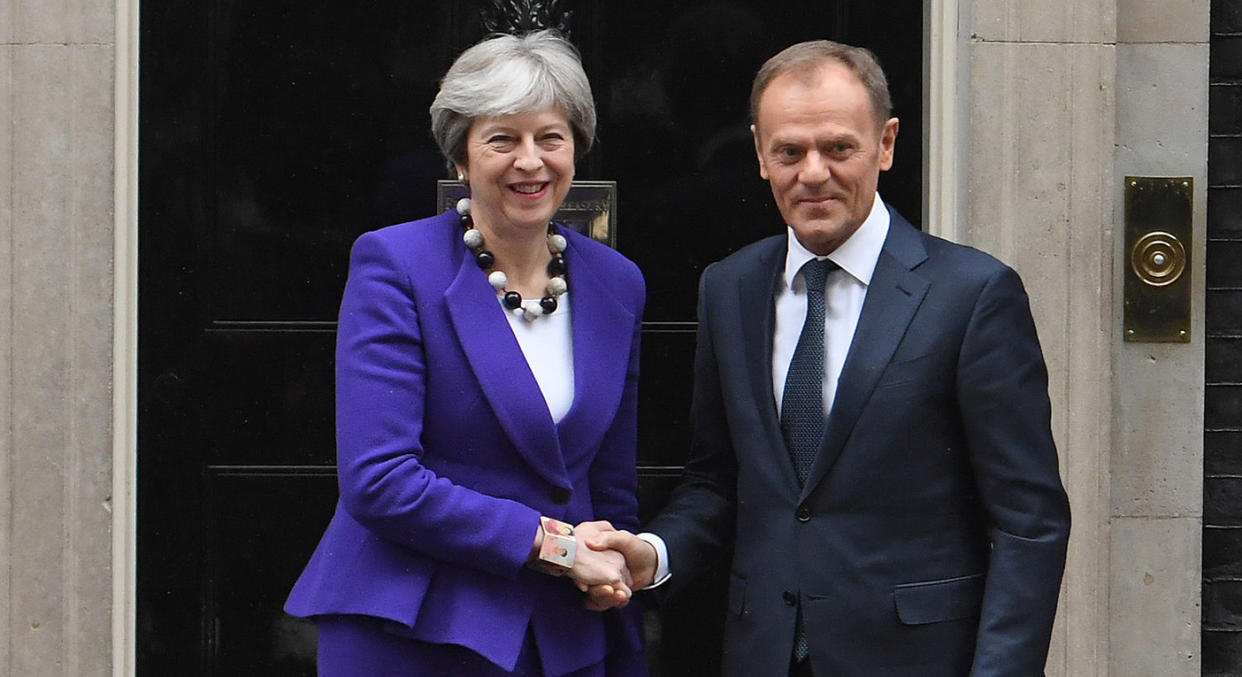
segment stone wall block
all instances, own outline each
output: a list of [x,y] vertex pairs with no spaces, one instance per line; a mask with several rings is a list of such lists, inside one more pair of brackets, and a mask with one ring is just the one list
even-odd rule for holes
[[[0,591],[12,590],[11,570],[13,553],[11,532],[12,502],[11,482],[13,465],[12,414],[12,305],[13,237],[11,213],[12,177],[12,125],[0,125]],[[12,120],[13,82],[11,63],[14,47],[0,45],[0,120]],[[0,674],[8,674],[11,627],[10,604],[0,604]],[[5,9],[0,9],[0,19],[4,16]]]
[[[1242,183],[1242,138],[1216,138],[1212,140],[1209,153],[1210,177],[1212,185],[1223,185],[1236,186]],[[1236,272],[1232,275],[1242,275]]]
[[7,0],[1,4],[0,17],[8,20],[0,24],[7,27],[7,41],[21,44],[114,44],[114,2],[110,0]]
[[1242,36],[1236,35],[1217,35],[1212,38],[1211,49],[1211,73],[1214,80],[1221,81],[1236,81],[1242,77],[1242,46]]
[[1200,675],[1199,637],[1200,631],[1200,547],[1201,519],[1188,517],[1171,519],[1121,518],[1114,520],[1111,532],[1112,570],[1111,620],[1114,651],[1110,653],[1111,675]]
[[1227,578],[1236,581],[1242,581],[1242,526],[1220,525],[1212,524],[1212,518],[1205,514],[1204,519],[1206,525],[1203,536],[1203,574],[1205,579]]
[[1206,179],[1208,78],[1208,45],[1117,45],[1117,129],[1118,145],[1116,157],[1119,168],[1129,174],[1170,175],[1195,175],[1197,180]]
[[1242,5],[1235,2],[1217,2],[1216,6],[1212,8],[1210,19],[1210,30],[1215,33],[1233,33],[1242,31]]
[[1110,165],[1099,161],[1112,155],[1113,143],[1115,48],[1110,45],[1077,45],[1067,48],[1069,139],[1072,150],[1066,185],[1068,216],[1064,238],[1067,330],[1065,372],[1058,374],[1064,399],[1056,402],[1054,413],[1064,479],[1072,503],[1074,519],[1063,592],[1063,612],[1067,650],[1064,675],[1106,675],[1108,646],[1104,610],[1108,591],[1108,533],[1109,507],[1107,478],[1110,471],[1107,451],[1112,443],[1112,412],[1109,406],[1113,379],[1109,356],[1112,348],[1112,265],[1107,255],[1113,239]]
[[1181,397],[1203,391],[1204,376],[1200,360],[1192,359],[1202,356],[1202,339],[1198,338],[1189,344],[1145,343],[1123,345],[1118,355],[1119,393],[1124,403],[1119,434],[1121,439],[1114,449],[1111,497],[1114,515],[1199,516],[1202,510],[1203,487],[1201,450],[1203,430],[1202,397]]
[[13,77],[14,82],[13,139],[13,320],[18,330],[13,337],[12,389],[18,396],[13,399],[13,548],[22,555],[12,560],[13,587],[10,602],[12,625],[12,674],[35,674],[58,661],[66,635],[62,614],[65,607],[64,568],[64,508],[65,454],[69,446],[69,327],[65,319],[69,304],[69,253],[64,245],[69,226],[63,195],[71,183],[62,161],[69,154],[70,68],[66,47],[21,47],[14,50]]
[[972,165],[968,179],[968,221],[965,233],[968,242],[994,255],[1020,272],[1032,296],[1032,305],[1052,373],[1065,374],[1068,286],[1066,277],[1073,154],[1073,102],[1070,92],[1070,56],[1062,47],[1045,45],[980,44],[971,47],[972,101],[970,116]]
[[1209,37],[1209,12],[1212,0],[1117,0],[1117,42],[1124,43],[1197,42],[1207,43]]
[[[4,2],[0,2],[0,44],[10,44],[15,41],[14,20],[14,2],[10,0]],[[1,662],[0,665],[5,665]]]
[[[1203,390],[1203,305],[1193,307],[1191,343],[1123,343],[1117,333],[1119,347],[1113,359],[1118,376],[1119,417],[1111,480],[1112,513],[1123,516],[1198,516],[1202,514],[1202,458],[1203,398],[1188,395]],[[1205,249],[1207,126],[1207,45],[1173,44],[1118,45],[1117,72],[1117,177],[1112,194],[1117,223],[1124,223],[1124,175],[1191,176],[1195,179],[1194,240],[1190,245],[1192,260],[1192,293],[1202,297]],[[1115,242],[1114,257],[1120,262],[1124,254],[1120,233]],[[1114,308],[1117,326],[1121,325],[1122,305],[1119,297]]]
[[1242,665],[1242,634],[1233,630],[1205,627],[1202,640],[1202,673],[1195,677],[1232,677],[1236,674],[1237,666]]
[[112,148],[112,47],[91,45],[25,45],[13,48],[12,230],[13,234],[12,317],[18,332],[12,335],[12,392],[22,394],[12,401],[12,548],[23,555],[9,563],[14,584],[10,601],[13,674],[46,674],[53,664],[68,675],[106,674],[110,657],[111,580],[110,571],[111,354]]
[[73,254],[71,324],[73,377],[69,385],[73,394],[72,469],[64,489],[71,520],[67,526],[69,579],[75,584],[69,595],[77,604],[66,611],[74,639],[64,648],[64,660],[71,674],[99,674],[111,664],[111,635],[98,629],[110,628],[112,608],[111,570],[112,418],[113,255],[114,239],[113,200],[114,182],[114,48],[109,45],[83,45],[69,48],[77,111],[71,135],[74,152],[68,174],[76,179],[69,200]]
[[1107,252],[1111,246],[1110,171],[1101,171],[1099,157],[1112,157],[1114,47],[1100,44],[1062,45],[975,42],[970,48],[969,172],[965,239],[1013,266],[1024,277],[1049,369],[1054,431],[1058,444],[1063,475],[1074,509],[1075,523],[1059,617],[1049,658],[1050,675],[1103,674],[1107,654],[1106,621],[1100,610],[1106,608],[1108,503],[1106,482],[1111,428],[1110,309],[1112,270]]
[[1031,2],[1027,0],[996,0],[970,3],[970,37],[975,40],[995,42],[1094,43],[1110,43],[1115,40],[1117,20],[1117,0],[1050,0],[1043,2]]

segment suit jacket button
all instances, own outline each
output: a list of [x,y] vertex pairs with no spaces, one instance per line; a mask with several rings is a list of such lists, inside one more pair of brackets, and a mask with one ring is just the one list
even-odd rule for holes
[[796,595],[789,591],[785,591],[782,593],[782,597],[786,605],[791,607],[796,605],[797,599]]
[[809,509],[805,507],[800,507],[796,512],[796,517],[798,521],[803,522],[809,522],[811,518],[811,513]]
[[550,497],[553,502],[558,505],[563,505],[569,502],[570,494],[570,490],[559,487],[555,487],[550,493]]

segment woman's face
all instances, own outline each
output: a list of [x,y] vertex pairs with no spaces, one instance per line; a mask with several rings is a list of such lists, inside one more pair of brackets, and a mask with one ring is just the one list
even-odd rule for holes
[[475,120],[467,134],[467,165],[457,169],[466,173],[471,193],[471,212],[476,224],[494,231],[538,229],[541,233],[569,191],[574,171],[574,140],[566,114],[558,106],[541,111]]

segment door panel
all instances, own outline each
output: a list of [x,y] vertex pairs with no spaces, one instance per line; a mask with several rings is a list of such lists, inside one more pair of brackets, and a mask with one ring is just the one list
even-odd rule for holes
[[[447,176],[429,132],[428,106],[452,57],[483,36],[479,2],[408,3],[395,0],[336,3],[165,0],[141,5],[138,674],[300,675],[314,673],[314,625],[285,616],[280,605],[334,510],[333,358],[335,321],[351,242],[364,231],[433,214],[436,180]],[[650,290],[643,335],[639,462],[641,515],[653,515],[675,483],[689,443],[688,419],[697,281],[704,265],[782,227],[767,186],[758,176],[746,119],[750,78],[763,59],[794,41],[824,36],[874,46],[888,69],[901,127],[896,167],[881,179],[881,193],[909,217],[920,214],[922,7],[918,2],[664,2],[633,0],[625,2],[565,2],[599,108],[598,144],[578,168],[577,178],[618,181],[618,248],[642,267]],[[650,616],[653,666],[657,675],[712,674],[718,667],[724,563],[719,571]]]

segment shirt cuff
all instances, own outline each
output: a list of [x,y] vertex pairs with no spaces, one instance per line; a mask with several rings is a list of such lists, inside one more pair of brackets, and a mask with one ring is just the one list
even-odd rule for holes
[[653,575],[653,582],[641,590],[648,590],[656,588],[666,583],[671,576],[671,572],[668,563],[667,547],[663,539],[659,536],[653,533],[644,532],[636,535],[636,537],[650,544],[655,550],[657,554],[657,564],[656,569]]

